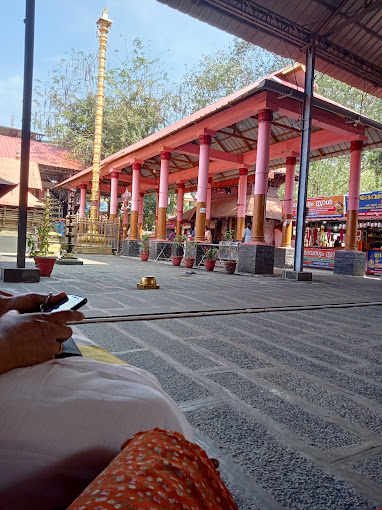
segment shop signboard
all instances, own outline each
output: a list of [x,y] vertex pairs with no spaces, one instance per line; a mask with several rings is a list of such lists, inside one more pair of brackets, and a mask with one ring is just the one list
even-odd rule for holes
[[[311,219],[316,218],[318,220],[332,218],[340,218],[345,217],[345,200],[343,195],[337,195],[335,196],[331,196],[315,198],[308,198],[306,204],[309,211],[307,218]],[[295,200],[293,204],[293,219],[296,219],[297,213],[297,200]]]
[[323,249],[312,247],[313,248],[304,247],[304,266],[307,267],[334,270],[334,265],[335,249]]
[[175,222],[176,221],[171,220],[167,220],[166,223],[166,229],[174,229],[176,227]]
[[381,275],[382,273],[382,251],[376,251],[372,250],[367,252],[367,268],[366,273],[369,274]]
[[[360,193],[359,200],[359,210],[358,217],[368,217],[382,216],[382,191],[375,191],[369,192]],[[346,211],[348,208],[348,196],[346,196]]]

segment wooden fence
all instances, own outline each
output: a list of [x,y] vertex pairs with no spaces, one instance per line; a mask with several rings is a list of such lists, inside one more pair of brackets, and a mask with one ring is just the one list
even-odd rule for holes
[[[0,206],[0,230],[17,231],[18,227],[18,208],[4,207]],[[41,223],[43,215],[43,210],[35,209],[31,209],[27,211],[27,228],[29,232],[33,233],[35,228]]]

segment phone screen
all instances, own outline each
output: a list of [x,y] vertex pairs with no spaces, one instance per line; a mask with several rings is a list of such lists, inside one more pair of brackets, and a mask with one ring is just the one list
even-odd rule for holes
[[78,309],[87,303],[87,299],[83,297],[74,295],[67,295],[66,297],[56,303],[48,303],[46,307],[44,307],[44,312],[59,311],[74,310]]

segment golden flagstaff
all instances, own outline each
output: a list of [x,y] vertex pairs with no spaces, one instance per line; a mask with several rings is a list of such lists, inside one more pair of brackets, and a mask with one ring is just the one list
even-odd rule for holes
[[113,22],[108,18],[107,9],[105,8],[97,23],[100,44],[99,55],[99,68],[97,94],[95,121],[94,146],[93,153],[92,187],[91,196],[90,218],[92,222],[98,220],[99,198],[99,188],[100,166],[102,131],[103,120],[104,98],[104,84],[105,68],[106,54],[107,36],[109,29]]

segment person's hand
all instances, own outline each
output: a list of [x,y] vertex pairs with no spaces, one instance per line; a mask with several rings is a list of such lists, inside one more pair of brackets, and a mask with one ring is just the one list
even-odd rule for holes
[[[47,295],[31,293],[27,294],[13,295],[0,290],[0,316],[7,312],[11,310],[15,310],[21,313],[25,313],[40,312],[40,305],[46,302]],[[56,295],[52,295],[49,300],[49,303],[53,304],[66,296],[65,292]]]
[[63,311],[48,313],[20,314],[16,311],[12,310],[4,314],[0,319],[0,374],[16,368],[30,366],[54,359],[55,355],[61,352],[62,343],[72,336],[72,329],[65,324],[70,321],[80,321],[85,317],[81,312],[75,311]]

